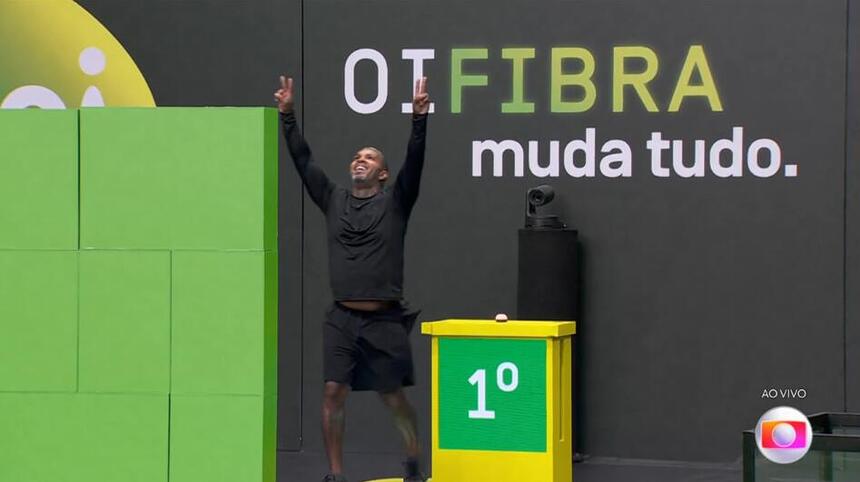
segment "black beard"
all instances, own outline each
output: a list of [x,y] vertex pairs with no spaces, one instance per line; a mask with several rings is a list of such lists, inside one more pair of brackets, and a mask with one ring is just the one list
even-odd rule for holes
[[356,177],[358,176],[353,175],[352,178],[352,183],[354,186],[363,187],[369,187],[371,183],[367,175],[366,175],[362,178]]

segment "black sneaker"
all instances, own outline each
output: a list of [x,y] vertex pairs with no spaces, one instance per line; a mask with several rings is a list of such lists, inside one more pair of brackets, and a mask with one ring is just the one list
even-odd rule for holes
[[323,482],[347,482],[347,480],[343,475],[337,474],[329,474],[324,477]]
[[405,472],[404,482],[426,482],[427,478],[420,470],[418,461],[415,459],[408,459],[403,463]]

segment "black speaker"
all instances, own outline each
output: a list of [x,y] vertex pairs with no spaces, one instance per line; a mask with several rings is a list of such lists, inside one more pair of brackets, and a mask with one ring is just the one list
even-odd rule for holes
[[578,241],[577,231],[569,229],[519,229],[517,303],[517,318],[537,320],[579,320],[579,272]]

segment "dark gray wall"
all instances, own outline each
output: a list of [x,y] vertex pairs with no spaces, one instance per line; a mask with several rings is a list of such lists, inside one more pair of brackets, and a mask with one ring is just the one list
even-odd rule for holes
[[[338,182],[346,182],[346,164],[356,148],[369,144],[383,148],[393,169],[399,168],[410,125],[399,104],[410,97],[411,64],[399,59],[402,48],[435,48],[437,58],[425,65],[437,111],[430,120],[426,171],[407,237],[406,292],[425,320],[516,312],[516,231],[521,225],[525,189],[548,181],[558,192],[552,209],[580,231],[583,251],[584,302],[579,345],[584,353],[584,450],[594,455],[685,460],[733,460],[740,456],[739,431],[752,427],[764,409],[784,403],[809,411],[860,409],[860,300],[856,294],[860,270],[858,200],[858,98],[854,79],[849,83],[846,143],[846,70],[856,80],[860,19],[853,4],[849,32],[846,0],[685,0],[547,1],[249,0],[152,1],[80,0],[123,43],[145,75],[159,105],[269,105],[278,72],[295,74],[304,130],[320,163]],[[281,256],[280,449],[321,451],[318,410],[321,384],[321,316],[330,299],[322,216],[303,197],[293,169],[287,163],[281,173]],[[471,141],[489,139],[539,140],[543,165],[548,141],[581,138],[586,127],[597,127],[599,143],[609,138],[625,139],[634,148],[632,179],[573,179],[563,172],[559,178],[513,177],[509,158],[502,178],[471,176]],[[747,138],[770,137],[780,142],[785,162],[798,164],[798,177],[743,178],[659,179],[650,174],[644,142],[654,130],[685,141],[729,137],[732,126],[745,126]],[[549,113],[550,47],[585,46],[596,57],[597,104],[580,115]],[[661,70],[651,86],[661,112],[650,113],[627,91],[625,113],[611,112],[612,47],[643,44],[658,52]],[[388,103],[380,112],[366,116],[350,111],[343,97],[343,62],[352,51],[367,46],[385,55],[390,71]],[[387,415],[373,395],[355,394],[349,402],[347,450],[399,452],[400,443]],[[712,113],[700,99],[687,99],[679,113],[664,112],[690,44],[704,45],[725,111]],[[458,47],[488,47],[491,60],[466,63],[467,71],[489,74],[489,87],[465,89],[463,113],[450,113],[450,51]],[[510,62],[500,59],[502,47],[536,47],[537,57],[527,62],[526,97],[537,104],[532,115],[501,114],[499,104],[510,99]],[[422,432],[429,447],[429,352],[426,338],[413,334],[419,384],[409,392],[422,416]],[[805,388],[806,400],[762,400],[766,388]],[[365,62],[357,70],[359,98],[372,99],[374,71]]]
[[[521,222],[524,190],[545,181],[531,175],[498,177],[471,177],[471,140],[483,139],[541,140],[541,150],[549,139],[569,140],[581,135],[585,126],[597,126],[599,135],[643,142],[654,129],[676,138],[714,140],[729,135],[732,126],[745,126],[748,136],[776,138],[787,160],[799,164],[799,177],[720,179],[658,179],[650,175],[644,145],[634,145],[634,176],[629,179],[574,179],[565,175],[547,180],[558,189],[558,209],[581,234],[585,256],[583,329],[585,449],[593,454],[686,460],[730,460],[739,456],[738,433],[776,402],[760,398],[764,388],[806,388],[809,397],[791,404],[810,411],[843,409],[843,211],[845,48],[845,2],[773,2],[541,2],[450,2],[423,9],[395,8],[403,2],[354,2],[329,0],[305,4],[306,133],[326,170],[344,175],[350,154],[362,144],[378,145],[396,160],[405,143],[409,118],[399,113],[399,103],[408,97],[412,65],[400,60],[400,48],[436,48],[437,60],[426,67],[437,112],[431,119],[428,160],[420,199],[408,234],[407,295],[432,319],[454,316],[486,317],[500,311],[515,312],[515,233]],[[662,68],[653,90],[661,110],[666,107],[689,44],[704,44],[726,111],[712,114],[700,101],[690,101],[677,113],[647,113],[629,96],[625,113],[611,113],[611,46],[646,45],[658,52]],[[582,115],[548,113],[549,47],[584,46],[596,55],[598,104]],[[386,56],[391,77],[388,104],[378,114],[360,115],[350,110],[343,98],[343,62],[353,49],[374,47]],[[305,319],[318,318],[327,301],[323,224],[311,205],[306,205],[305,272]],[[470,63],[472,71],[489,73],[490,86],[465,91],[463,114],[449,113],[450,48],[462,46],[489,47],[491,60]],[[538,56],[529,67],[527,94],[538,105],[535,115],[499,114],[499,104],[510,97],[510,63],[499,59],[501,47],[534,46]],[[382,416],[370,399],[353,405],[354,413],[373,413],[364,419],[353,416],[348,446],[396,449],[396,439],[386,440],[375,427]],[[318,405],[318,354],[305,354],[305,406]],[[374,69],[359,70],[360,99],[373,99]],[[308,447],[322,447],[316,434],[305,434]],[[426,385],[414,391],[426,407]],[[318,330],[309,326],[305,339],[318,340]],[[426,359],[420,357],[422,378],[426,382]],[[355,25],[374,25],[354,33]],[[422,354],[427,342],[416,339]]]
[[848,65],[847,118],[846,135],[847,139],[846,174],[847,195],[846,200],[846,329],[846,404],[849,411],[860,412],[860,290],[860,233],[860,157],[860,87],[857,80],[860,73],[860,2],[853,0],[849,4],[849,35],[847,65]]

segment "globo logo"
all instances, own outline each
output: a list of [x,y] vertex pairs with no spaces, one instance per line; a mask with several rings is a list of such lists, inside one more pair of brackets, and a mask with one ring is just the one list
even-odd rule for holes
[[783,464],[793,463],[804,457],[811,447],[813,435],[812,427],[806,416],[795,408],[783,406],[768,410],[759,420],[756,426],[755,435],[758,447],[763,456],[774,463]]

